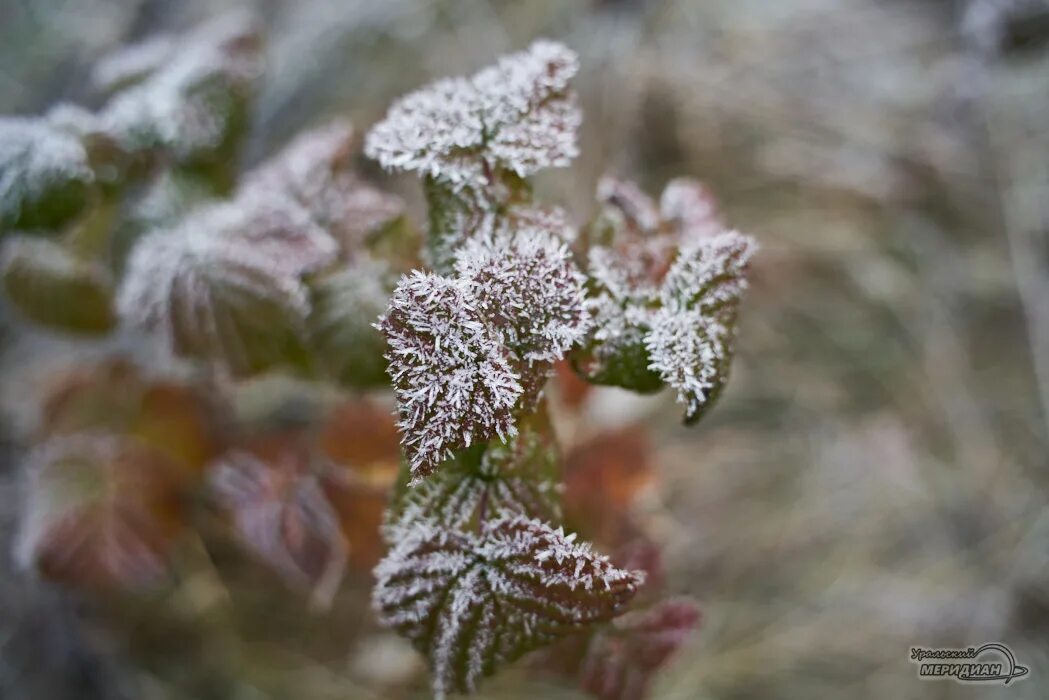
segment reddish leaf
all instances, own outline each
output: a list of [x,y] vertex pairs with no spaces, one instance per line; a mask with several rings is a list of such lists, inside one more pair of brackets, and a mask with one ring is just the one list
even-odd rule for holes
[[43,403],[41,427],[45,436],[70,434],[85,431],[114,433],[132,436],[164,453],[186,468],[187,475],[196,474],[216,453],[215,409],[205,398],[190,387],[170,381],[158,381],[147,378],[132,364],[122,359],[116,359],[72,371],[52,384]]
[[385,487],[392,485],[400,465],[400,446],[395,417],[390,410],[370,400],[346,401],[333,409],[321,429],[320,442],[324,453],[334,461],[349,468],[367,481]]
[[271,566],[291,584],[310,590],[315,604],[322,607],[329,605],[343,577],[347,560],[347,545],[340,526],[339,518],[322,485],[323,464],[312,465],[306,443],[294,437],[278,436],[256,441],[251,447],[233,449],[224,454],[213,467],[212,486],[220,502],[229,512],[238,537],[256,556]]
[[574,448],[566,458],[564,504],[567,522],[577,523],[591,539],[608,544],[620,544],[629,533],[626,515],[638,492],[650,484],[653,477],[651,450],[646,432],[642,427],[635,425],[599,434]]
[[557,388],[557,394],[565,405],[574,410],[580,409],[592,392],[592,385],[580,378],[578,374],[573,371],[568,361],[555,362],[555,371],[554,382]]
[[377,568],[373,602],[382,622],[409,638],[430,659],[435,696],[474,690],[479,680],[526,653],[591,624],[611,619],[634,595],[644,575],[619,569],[573,538],[538,521],[515,517],[487,522],[479,534],[456,531],[424,521],[403,532],[399,542]]
[[580,673],[580,683],[584,689],[603,700],[643,700],[647,695],[653,676],[689,638],[699,623],[701,613],[691,601],[684,599],[671,599],[642,612],[629,613],[595,634],[590,640]]
[[102,588],[140,587],[160,582],[166,575],[171,547],[183,524],[174,466],[163,454],[132,439],[116,436],[80,434],[52,438],[31,453],[26,466],[27,486],[17,548],[18,557],[23,566],[35,567],[47,577],[77,585]]

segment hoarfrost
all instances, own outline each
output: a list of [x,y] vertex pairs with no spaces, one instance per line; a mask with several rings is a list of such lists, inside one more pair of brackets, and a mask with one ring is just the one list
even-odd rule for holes
[[565,167],[579,154],[575,136],[582,118],[575,100],[567,85],[578,69],[577,56],[563,45],[548,41],[537,41],[525,51],[500,58],[497,64],[468,77],[442,79],[393,103],[386,118],[371,130],[365,142],[365,153],[389,169],[414,171],[450,183],[455,190],[464,187],[482,188],[490,182],[492,168],[497,166],[524,178],[546,167]]

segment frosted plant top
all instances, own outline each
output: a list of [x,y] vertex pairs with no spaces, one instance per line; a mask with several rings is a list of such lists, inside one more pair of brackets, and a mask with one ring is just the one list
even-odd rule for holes
[[451,184],[454,188],[483,187],[498,167],[524,178],[546,167],[566,167],[578,154],[576,135],[582,117],[569,84],[579,68],[576,54],[559,43],[540,39],[524,51],[506,56],[472,76],[441,79],[394,102],[385,119],[369,131],[364,152],[388,169],[413,171]]

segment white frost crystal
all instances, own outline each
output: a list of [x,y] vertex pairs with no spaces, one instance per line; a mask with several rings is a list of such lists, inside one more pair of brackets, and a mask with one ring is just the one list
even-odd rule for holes
[[578,70],[577,56],[565,46],[549,41],[537,41],[525,51],[500,58],[498,63],[468,78],[442,79],[393,103],[385,120],[374,127],[366,138],[365,153],[389,169],[414,171],[449,183],[455,188],[467,187],[484,188],[492,175],[491,169],[497,166],[524,178],[546,167],[565,167],[579,154],[575,136],[582,118],[568,83]]
[[498,437],[502,440],[516,432],[512,412],[522,392],[518,375],[512,370],[506,350],[488,331],[465,284],[459,281],[417,271],[402,278],[379,325],[387,338],[389,371],[398,401],[402,441],[410,463],[414,482],[430,473],[456,448],[467,447],[473,442]]
[[459,277],[469,284],[481,315],[489,323],[498,339],[522,359],[528,361],[554,361],[562,358],[567,350],[583,338],[589,327],[589,319],[585,307],[585,278],[575,264],[565,243],[553,233],[558,229],[526,224],[509,230],[501,230],[491,235],[471,239],[460,251],[456,268]]
[[450,692],[471,692],[478,680],[529,651],[594,623],[610,619],[632,598],[644,579],[643,573],[621,570],[570,535],[541,522],[519,516],[485,522],[479,533],[458,531],[423,520],[407,531],[374,572],[377,580],[372,602],[382,622],[408,637],[428,657],[433,673],[434,694],[440,699]]

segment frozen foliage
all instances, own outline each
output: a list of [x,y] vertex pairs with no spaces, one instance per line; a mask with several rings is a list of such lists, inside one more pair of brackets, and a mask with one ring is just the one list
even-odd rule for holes
[[132,251],[117,302],[119,315],[127,323],[151,330],[174,355],[212,359],[237,377],[288,359],[301,342],[309,309],[309,295],[299,276],[330,263],[336,253],[336,243],[299,208],[283,206],[280,201],[241,200],[204,208],[174,228],[149,234]]
[[162,454],[136,441],[112,435],[84,433],[50,439],[29,454],[25,466],[27,481],[15,554],[22,567],[33,567],[52,578],[98,586],[142,586],[159,582],[166,576],[168,551],[179,526],[179,507],[171,485],[172,466]]
[[[645,392],[673,386],[693,422],[719,391],[727,376],[736,313],[753,244],[745,237],[724,230],[711,196],[700,183],[682,178],[668,184],[658,204],[631,182],[604,177],[597,190],[601,210],[581,241],[589,275],[581,273],[569,248],[577,239],[562,212],[539,209],[526,178],[544,167],[567,165],[577,153],[575,137],[580,117],[568,84],[577,69],[575,56],[559,44],[539,42],[470,77],[441,80],[400,100],[367,136],[365,151],[387,168],[421,174],[430,215],[426,259],[434,272],[416,271],[402,278],[377,326],[386,335],[388,370],[396,392],[408,482],[389,508],[383,534],[392,550],[376,569],[374,603],[382,621],[413,641],[431,662],[435,695],[473,691],[479,679],[526,652],[594,622],[611,619],[640,586],[644,574],[618,569],[548,524],[561,519],[557,456],[541,393],[554,362],[568,356],[587,379]],[[591,647],[583,683],[605,698],[635,698],[695,622],[694,608],[673,604],[629,623],[629,629],[574,636]]]
[[504,226],[488,235],[473,238],[460,251],[456,268],[458,276],[470,285],[480,314],[492,328],[495,336],[521,359],[529,362],[560,360],[569,348],[582,339],[588,329],[589,319],[585,308],[584,277],[575,264],[564,241],[555,235],[556,221],[532,220]]
[[745,274],[747,264],[755,249],[752,240],[735,232],[726,232],[697,242],[682,251],[667,275],[661,291],[662,306],[653,317],[651,331],[644,340],[651,359],[650,368],[658,372],[665,382],[677,391],[678,400],[686,406],[686,422],[695,420],[712,395],[719,391],[727,377],[731,355],[736,310],[747,285]]
[[351,255],[362,248],[378,232],[404,214],[404,202],[399,198],[372,187],[361,180],[350,170],[353,140],[353,129],[349,122],[338,120],[326,126],[309,131],[297,137],[285,148],[247,176],[242,189],[264,193],[268,197],[286,197],[308,211],[318,225],[324,228],[341,242],[345,253]]
[[521,221],[519,226],[500,222],[470,240],[459,252],[455,279],[417,272],[402,281],[380,326],[389,340],[389,370],[397,392],[405,445],[416,478],[430,473],[455,448],[467,447],[474,441],[513,435],[513,411],[523,397],[525,405],[535,401],[550,362],[562,358],[567,350],[585,335],[589,321],[584,298],[584,281],[562,240],[555,236],[557,218],[536,218]]
[[596,198],[598,202],[605,205],[608,213],[614,212],[622,217],[622,223],[646,232],[654,232],[661,222],[659,212],[651,198],[646,194],[633,182],[605,176],[600,179],[597,187]]
[[683,243],[710,235],[714,235],[722,231],[724,227],[713,196],[700,182],[687,178],[677,178],[666,184],[660,199],[660,213],[663,220],[679,231]]
[[473,691],[478,680],[531,650],[592,623],[612,618],[633,596],[643,581],[643,574],[618,569],[584,544],[575,544],[575,537],[538,521],[518,516],[486,522],[477,534],[449,529],[425,520],[408,530],[375,571],[377,582],[372,601],[382,623],[403,633],[428,657],[432,670],[435,696],[444,697],[447,693]]
[[518,376],[512,370],[507,351],[487,330],[465,283],[417,271],[401,279],[379,326],[387,338],[389,370],[398,402],[403,444],[409,460],[414,482],[432,472],[454,449],[467,447],[473,442],[514,435],[513,410],[522,391]]
[[562,45],[547,41],[536,41],[528,50],[501,58],[498,63],[467,78],[443,79],[400,99],[390,109],[386,119],[371,130],[365,143],[365,153],[389,169],[408,170],[450,183],[453,189],[486,187],[498,168],[525,178],[546,167],[565,167],[577,156],[576,132],[582,118],[568,84],[579,68],[575,54]]
[[588,252],[592,294],[587,303],[595,325],[578,366],[592,381],[621,385],[639,391],[655,391],[665,383],[677,390],[679,399],[686,407],[686,422],[693,422],[720,390],[728,376],[737,307],[746,287],[747,264],[756,247],[750,238],[724,229],[709,193],[697,182],[685,179],[673,180],[664,191],[659,208],[633,184],[606,178],[599,185],[598,199],[605,205],[590,233],[600,242]]
[[309,472],[291,455],[280,455],[276,464],[270,464],[248,450],[231,450],[212,467],[212,487],[219,500],[231,515],[238,537],[261,559],[275,568],[289,583],[312,590],[315,603],[324,606],[329,605],[345,571],[348,547],[341,530],[338,516],[325,494],[318,476]]
[[395,543],[420,520],[430,520],[441,526],[464,531],[488,520],[520,515],[547,521],[558,521],[561,515],[557,485],[557,448],[540,429],[525,423],[516,437],[504,443],[493,442],[476,450],[461,453],[442,467],[440,472],[424,480],[405,494],[389,515],[384,530],[386,541]]
[[93,176],[83,147],[76,138],[42,121],[18,118],[0,118],[0,228],[46,226],[57,225],[77,212],[84,205]]
[[[126,151],[135,152],[157,148],[165,149],[179,159],[186,159],[222,146],[230,130],[236,127],[253,80],[259,72],[259,39],[253,23],[246,15],[232,14],[208,24],[179,40],[177,49],[159,61],[156,56],[125,56],[122,62],[140,65],[122,66],[117,58],[106,71],[111,74],[147,72],[141,81],[116,94],[99,113],[99,128],[111,137]],[[160,53],[163,45],[150,49]]]

